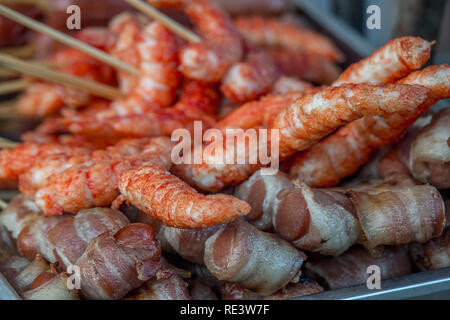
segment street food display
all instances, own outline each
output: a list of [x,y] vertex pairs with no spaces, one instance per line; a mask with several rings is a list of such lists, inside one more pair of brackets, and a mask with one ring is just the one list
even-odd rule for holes
[[[81,48],[62,44],[48,49],[46,58],[37,62],[40,71],[23,77],[27,80],[14,105],[15,116],[39,122],[33,130],[23,133],[21,143],[0,140],[0,188],[20,190],[10,202],[0,202],[0,271],[23,299],[119,299],[146,300],[287,299],[365,283],[369,266],[378,265],[383,279],[450,266],[450,202],[450,105],[435,111],[435,104],[450,97],[450,65],[427,65],[433,45],[426,40],[411,36],[393,39],[367,57],[340,71],[346,56],[331,39],[292,20],[269,14],[282,10],[287,1],[268,2],[261,12],[233,11],[233,18],[213,0],[147,0],[148,4],[160,10],[175,10],[190,26],[168,24],[130,8],[137,1],[107,1],[114,5],[114,17],[96,15],[101,5],[94,1],[90,19],[98,26],[86,27],[72,35],[77,41],[108,56],[104,61]],[[241,162],[217,163],[211,153],[212,139],[194,139],[205,132],[225,133],[229,130],[252,130],[257,137],[264,130],[279,132],[277,154],[280,170],[267,174],[268,164],[253,154],[261,154],[262,144],[253,145],[244,137],[232,145],[225,142],[214,144],[214,151],[225,154],[234,149]],[[0,44],[14,45],[23,38],[11,37],[11,21],[0,19]],[[17,72],[21,60],[1,53],[0,64]],[[198,156],[198,161],[180,162],[173,158],[175,149]],[[179,129],[195,137],[187,147],[180,149]],[[12,7],[35,19],[39,18],[31,9]],[[79,278],[79,286],[67,286],[74,272]],[[373,174],[367,178],[357,174],[370,166]],[[270,151],[276,141],[267,139]],[[30,37],[19,26],[21,36]],[[236,9],[235,0],[227,4]]]

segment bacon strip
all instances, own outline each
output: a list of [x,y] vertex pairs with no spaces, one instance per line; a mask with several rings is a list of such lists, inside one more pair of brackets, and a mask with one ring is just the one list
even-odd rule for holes
[[261,232],[243,220],[236,220],[217,232],[206,241],[205,252],[205,263],[209,271],[220,280],[236,282],[262,295],[269,295],[282,288],[296,277],[305,258],[304,254],[293,247],[287,242],[267,233]]
[[376,247],[380,245],[400,245],[412,242],[418,242],[423,243],[442,234],[445,224],[445,211],[443,199],[435,187],[427,185],[419,185],[417,186],[396,187],[384,186],[376,187],[368,190],[354,191],[350,191],[350,196],[355,208],[364,236],[361,241],[363,245],[373,252]]
[[417,186],[409,179],[378,181],[371,181],[365,185],[354,186],[351,190],[335,189],[315,189],[298,180],[291,181],[283,174],[268,176],[258,172],[236,189],[235,196],[246,201],[252,205],[252,210],[247,217],[253,225],[262,229],[274,229],[279,236],[289,241],[297,248],[327,255],[339,255],[356,243],[364,244],[375,256],[380,245],[400,245],[412,242],[425,242],[441,234],[445,223],[442,197],[434,186]]
[[124,227],[114,234],[107,232],[93,239],[89,244],[86,250],[76,263],[79,267],[81,272],[81,292],[84,297],[90,299],[103,299],[107,300],[123,298],[130,291],[137,288],[146,281],[154,277],[156,273],[160,268],[159,260],[161,254],[161,250],[154,236],[154,232],[153,228],[145,224],[131,224]]
[[333,290],[365,283],[370,275],[367,268],[374,265],[379,267],[381,272],[381,280],[403,276],[411,273],[412,269],[407,252],[404,248],[396,247],[389,247],[383,248],[383,252],[381,256],[377,258],[373,258],[369,252],[359,247],[354,247],[338,257],[331,257],[321,258],[315,261],[307,261],[306,268],[319,276],[326,284],[329,289]]

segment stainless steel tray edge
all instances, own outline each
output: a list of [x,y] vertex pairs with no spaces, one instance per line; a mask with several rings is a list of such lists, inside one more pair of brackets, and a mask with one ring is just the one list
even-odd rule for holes
[[[450,267],[446,268],[416,273],[410,275],[381,281],[381,289],[368,289],[366,284],[340,289],[327,291],[317,294],[291,299],[292,300],[394,300],[419,298],[428,299],[446,299],[450,300]],[[439,292],[439,296],[434,295]]]

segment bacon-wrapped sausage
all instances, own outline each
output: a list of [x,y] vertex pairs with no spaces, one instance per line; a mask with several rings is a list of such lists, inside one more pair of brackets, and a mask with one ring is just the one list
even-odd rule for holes
[[406,248],[396,247],[388,247],[384,248],[380,257],[376,258],[372,257],[369,252],[359,247],[354,247],[349,250],[340,256],[336,257],[325,257],[306,262],[306,268],[320,277],[326,284],[328,288],[332,290],[365,283],[369,276],[368,267],[374,265],[379,267],[381,272],[381,280],[397,277],[409,274],[412,270]]
[[76,265],[79,266],[81,273],[81,291],[83,296],[89,299],[121,299],[130,291],[137,288],[146,281],[154,277],[161,266],[159,262],[161,251],[160,247],[154,236],[154,231],[152,227],[146,224],[129,224],[115,233],[107,232],[93,239],[89,244],[82,256],[77,260]]
[[298,275],[301,266],[306,257],[303,253],[297,250],[288,243],[272,234],[261,232],[243,220],[236,220],[217,232],[206,241],[205,252],[205,263],[209,271],[220,280],[237,282],[249,289],[253,290],[262,295],[269,295],[282,288],[294,279]]
[[450,108],[446,108],[434,115],[429,125],[428,125],[421,130],[416,139],[412,142],[409,153],[409,161],[408,165],[414,178],[422,182],[431,184],[440,189],[450,188]]
[[255,226],[266,229],[273,227],[279,236],[287,240],[300,249],[319,252],[325,255],[339,255],[356,243],[364,244],[375,256],[379,245],[401,245],[416,241],[425,242],[441,234],[445,223],[442,197],[434,187],[427,185],[415,185],[410,180],[390,181],[373,181],[365,185],[356,186],[347,191],[340,189],[312,189],[299,180],[290,181],[283,175],[265,176],[258,172],[236,189],[235,195],[251,204],[253,209],[249,216]]
[[105,232],[110,232],[114,233],[129,223],[128,219],[120,212],[109,208],[93,208],[91,209],[81,210],[76,216],[68,218],[54,226],[47,234],[47,239],[54,249],[55,258],[63,269],[68,266],[75,263],[79,257],[83,254],[90,241],[99,235]]
[[239,283],[227,282],[220,286],[221,299],[225,300],[262,300],[260,299],[269,300],[285,300],[313,294],[322,292],[323,288],[316,282],[301,276],[298,282],[288,284],[287,286],[268,296],[262,296],[240,285]]
[[400,245],[412,242],[418,242],[423,243],[442,234],[445,224],[445,211],[443,199],[436,188],[428,185],[390,187],[382,185],[383,186],[373,188],[366,190],[358,190],[350,191],[350,197],[354,205],[364,236],[361,241],[364,246],[373,252],[376,247],[380,245]]
[[53,265],[50,265],[38,254],[31,263],[24,258],[16,256],[2,257],[0,260],[7,259],[4,261],[0,261],[0,270],[10,283],[24,299],[31,300],[78,300],[79,296],[78,291],[68,289],[67,284],[68,276],[64,273],[58,273]]
[[147,281],[131,295],[125,298],[129,300],[190,300],[191,298],[188,289],[188,284],[178,275],[174,269],[166,265],[156,273],[156,278]]

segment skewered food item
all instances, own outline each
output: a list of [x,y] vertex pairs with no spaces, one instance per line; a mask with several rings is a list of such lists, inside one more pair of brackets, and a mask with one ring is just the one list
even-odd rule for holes
[[80,211],[77,216],[73,217],[66,216],[60,217],[45,217],[41,215],[36,205],[31,201],[20,196],[16,196],[12,201],[8,207],[0,215],[0,225],[10,232],[12,238],[16,240],[18,249],[21,254],[28,259],[32,261],[36,254],[40,254],[50,262],[59,262],[59,265],[64,268],[76,262],[92,239],[103,232],[110,231],[114,232],[129,223],[128,219],[118,211],[106,208],[96,208]]
[[[314,95],[309,95],[295,102],[286,109],[274,120],[273,128],[280,128],[280,154],[282,158],[292,155],[294,151],[299,151],[307,148],[330,132],[330,127],[334,128],[338,121],[340,125],[346,122],[357,119],[365,115],[379,115],[397,112],[414,110],[423,103],[429,94],[429,90],[419,86],[391,85],[375,85],[362,84],[358,85],[345,85],[335,88],[326,88]],[[333,115],[329,114],[331,108]]]
[[381,280],[402,276],[411,273],[412,269],[406,249],[401,247],[384,247],[381,256],[377,258],[373,258],[369,252],[360,247],[353,247],[343,254],[337,257],[323,257],[306,263],[306,268],[321,278],[330,290],[352,286],[365,283],[370,275],[367,268],[373,265],[380,267]]
[[[192,43],[187,45],[159,23],[148,23],[146,18],[128,13],[116,17],[108,28],[86,29],[78,38],[124,61],[128,74],[100,64],[94,67],[75,49],[57,51],[54,58],[61,62],[73,56],[80,64],[59,66],[67,72],[115,83],[116,78],[125,95],[113,88],[104,100],[70,89],[56,91],[43,82],[41,87],[53,91],[36,111],[45,113],[48,108],[60,111],[24,138],[37,142],[0,153],[0,176],[7,185],[18,181],[22,193],[0,216],[1,249],[15,255],[15,242],[19,253],[37,264],[22,275],[28,280],[23,297],[37,298],[46,296],[76,298],[78,294],[60,287],[69,275],[57,272],[74,264],[81,268],[81,296],[90,299],[216,299],[215,291],[220,290],[224,298],[283,299],[322,291],[320,285],[301,276],[301,267],[306,257],[300,250],[314,251],[312,265],[320,255],[361,258],[353,280],[360,280],[365,263],[399,263],[399,274],[410,272],[405,251],[384,246],[411,245],[411,255],[422,270],[448,265],[447,235],[442,197],[434,186],[416,184],[409,172],[419,180],[442,186],[446,180],[443,147],[447,141],[441,137],[448,119],[440,113],[423,133],[423,141],[439,151],[431,156],[419,144],[415,150],[419,166],[375,180],[334,189],[317,189],[284,174],[264,175],[262,171],[249,176],[267,164],[261,155],[264,129],[279,129],[281,157],[277,157],[277,138],[271,136],[268,141],[269,153],[289,166],[294,154],[335,137],[335,151],[344,153],[343,160],[335,154],[328,155],[343,170],[328,176],[336,182],[366,162],[373,151],[398,139],[414,121],[439,99],[448,97],[448,65],[433,66],[411,74],[429,58],[430,44],[422,39],[409,37],[394,40],[368,58],[348,69],[331,88],[321,88],[287,75],[295,74],[317,83],[330,82],[337,77],[337,63],[344,57],[329,40],[286,21],[258,17],[239,18],[245,31],[242,39],[226,14],[206,0],[150,0],[153,5],[180,8],[203,35],[203,41],[191,33],[175,32]],[[238,138],[237,146],[221,142],[211,155],[212,143],[202,145],[202,164],[180,164],[169,174],[173,143],[160,135],[171,135],[178,128],[192,129],[196,119],[224,134],[229,129],[253,129],[260,145]],[[268,93],[272,95],[243,105],[215,125],[218,103],[225,104],[232,100],[242,103]],[[239,164],[217,164],[216,152],[228,153],[232,147]],[[21,258],[11,258],[9,262],[20,271],[29,264]],[[186,183],[207,191],[219,191],[230,185],[242,185],[224,190],[222,194],[201,193]],[[355,244],[362,245],[369,251],[346,251]],[[182,154],[195,152],[198,145],[189,144]],[[404,155],[392,153],[391,161],[403,160]],[[356,155],[344,144],[348,142],[362,154]],[[308,173],[318,167],[315,163],[302,168]],[[161,257],[163,250],[171,260],[172,266]],[[93,206],[111,206],[124,212],[126,216],[113,209]],[[118,141],[129,136],[145,138]],[[60,108],[65,104],[84,108]],[[316,40],[301,43],[298,39]],[[251,30],[252,23],[259,27]]]
[[262,295],[269,295],[282,288],[297,277],[301,266],[306,257],[302,252],[297,250],[287,242],[271,234],[262,232],[242,220],[235,220],[222,229],[218,231],[206,241],[204,261],[210,273],[219,279],[238,283]]
[[448,129],[450,122],[450,108],[446,108],[433,115],[425,116],[416,121],[414,125],[410,127],[404,139],[382,158],[377,162],[378,173],[384,178],[397,174],[414,177],[415,179],[425,183],[429,183],[440,189],[445,189],[449,187],[449,155],[450,149],[448,146],[447,141],[450,136]]
[[273,228],[283,238],[289,241],[298,248],[310,251],[316,251],[326,255],[340,255],[358,240],[361,234],[361,228],[358,222],[351,200],[342,192],[324,189],[311,189],[299,181],[292,183],[283,173],[274,176],[262,175],[258,171],[247,181],[237,188],[235,195],[253,205],[253,210],[251,218],[253,224],[259,228],[269,229]]
[[340,68],[332,61],[325,59],[321,56],[287,48],[265,48],[264,52],[271,57],[275,64],[283,74],[290,76],[294,76],[314,83],[327,85],[330,84],[337,79],[340,73]]
[[81,210],[76,216],[67,218],[55,225],[47,234],[47,238],[53,249],[55,257],[59,263],[59,266],[64,269],[70,265],[76,263],[77,259],[82,255],[91,240],[97,236],[105,232],[110,232],[114,233],[129,223],[128,219],[118,211],[107,208],[93,208],[91,209]]
[[370,56],[352,65],[343,72],[332,85],[336,86],[346,83],[377,82],[375,83],[392,83],[406,76],[412,71],[419,69],[429,58],[431,49],[429,42],[417,37],[405,37],[393,39],[376,51]]
[[306,52],[314,55],[318,55],[329,60],[341,62],[344,58],[343,54],[334,45],[330,40],[319,34],[313,31],[303,29],[290,22],[278,20],[271,18],[264,18],[260,16],[251,16],[249,17],[237,17],[234,22],[237,28],[249,42],[256,45],[277,47],[278,46]]
[[188,291],[188,284],[178,275],[174,269],[167,265],[167,263],[162,262],[163,266],[156,274],[156,278],[147,281],[131,295],[125,298],[131,300],[190,300],[191,297]]
[[340,255],[355,243],[361,243],[376,256],[380,245],[400,245],[412,242],[425,242],[441,234],[445,224],[444,213],[444,205],[441,195],[434,187],[427,185],[415,185],[409,181],[378,183],[358,186],[348,191],[336,189],[312,189],[298,179],[291,183],[284,175],[264,176],[257,172],[254,176],[237,188],[235,195],[251,204],[253,211],[249,214],[250,220],[255,226],[268,229],[272,226],[279,235],[300,249],[319,252],[325,255]]
[[[150,163],[168,169],[171,165],[171,154],[172,144],[168,138],[161,137],[150,139],[138,149],[141,153],[128,155],[122,149],[126,142],[104,150],[94,151],[87,159],[83,157],[82,161],[71,161],[74,166],[66,168],[67,159],[56,161],[56,166],[60,172],[52,175],[51,179],[33,195],[37,205],[45,215],[60,215],[66,212],[75,213],[82,209],[98,206],[109,206],[119,194],[118,183],[120,177],[127,171],[137,167],[144,163]],[[63,196],[57,198],[52,195],[59,194]],[[133,152],[137,151],[132,148]]]
[[[279,150],[280,160],[286,159],[297,151],[306,149],[342,125],[367,115],[384,115],[401,111],[414,110],[422,105],[429,93],[429,89],[419,86],[393,84],[383,85],[357,84],[359,85],[345,85],[335,88],[325,88],[315,94],[307,95],[295,101],[283,110],[278,115],[272,122],[270,129],[279,129]],[[208,148],[203,149],[203,164],[183,164],[175,166],[176,174],[192,185],[208,191],[218,191],[229,185],[236,185],[245,180],[262,165],[252,164],[248,160],[251,153],[257,154],[258,150],[250,150],[246,145],[234,146],[237,154],[244,152],[245,164],[228,164],[217,166],[208,157]],[[246,138],[242,143],[247,143]],[[227,153],[226,149],[223,154]]]
[[450,68],[447,64],[437,66],[431,66],[423,70],[412,73],[398,82],[405,84],[423,85],[432,91],[426,100],[416,108],[387,116],[379,117],[365,117],[351,123],[296,157],[292,164],[290,171],[291,175],[296,176],[312,186],[321,187],[331,186],[337,184],[339,180],[352,174],[363,164],[367,162],[375,151],[396,141],[404,134],[409,126],[413,123],[434,104],[441,99],[450,98]]
[[181,50],[179,54],[180,66],[179,70],[184,76],[192,79],[210,82],[219,82],[231,66],[242,59],[243,50],[240,37],[231,20],[224,12],[211,2],[206,0],[148,0],[149,3],[157,7],[175,7],[182,10],[192,21],[202,38],[202,42],[186,44]]
[[450,135],[450,108],[447,108],[437,113],[432,119],[429,125],[422,129],[416,139],[412,142],[409,154],[409,167],[414,178],[424,183],[429,183],[440,189],[450,188],[450,147],[449,143]]
[[126,99],[113,103],[110,108],[102,110],[96,110],[91,108],[82,113],[74,115],[68,114],[63,121],[65,126],[71,133],[98,137],[132,137],[139,138],[153,136],[170,136],[175,129],[183,128],[193,131],[193,124],[195,120],[201,120],[205,128],[214,125],[215,121],[211,116],[215,114],[218,106],[218,94],[214,86],[193,81],[188,81],[183,87],[181,96],[176,104],[170,108],[160,109],[149,103],[142,97],[134,93]]
[[[136,89],[136,94],[140,95],[150,103],[162,107],[166,107],[171,105],[174,99],[179,82],[179,76],[177,70],[177,41],[174,34],[162,25],[156,22],[152,22],[144,27],[139,36],[137,44],[135,44],[139,58],[134,58],[139,62],[141,73]],[[132,59],[128,56],[127,59]]]
[[270,93],[275,94],[281,94],[286,95],[286,94],[295,92],[300,93],[308,92],[314,88],[312,84],[306,81],[304,81],[294,77],[282,76],[275,82]]
[[41,157],[54,154],[66,153],[77,154],[86,152],[84,148],[65,146],[64,145],[51,143],[47,144],[25,143],[13,149],[5,149],[0,152],[0,180],[4,180],[8,181],[17,182],[19,178],[20,174],[24,173],[35,161]]
[[303,96],[303,92],[295,92],[284,95],[280,94],[269,95],[258,100],[249,102],[246,103],[234,110],[223,119],[217,123],[215,127],[224,131],[228,128],[233,128],[248,129],[262,127],[270,127],[272,121],[286,106],[291,104],[297,99]]
[[414,243],[409,246],[410,255],[415,265],[421,270],[429,270],[450,267],[450,200],[446,199],[446,226],[441,236],[423,244],[418,243]]
[[[139,68],[140,56],[136,43],[138,43],[142,30],[148,21],[144,16],[128,12],[124,12],[116,16],[110,21],[108,29],[116,36],[116,41],[110,50],[110,54],[136,68]],[[127,72],[118,69],[117,75],[119,82],[119,86],[122,92],[129,93],[135,88],[139,80],[138,77],[132,75]]]
[[[89,93],[55,84],[35,82],[28,86],[25,92],[21,95],[17,104],[17,109],[20,114],[26,117],[35,118],[33,117],[41,118],[54,113],[66,105],[79,107],[86,106],[97,99]],[[105,84],[116,85],[116,78],[113,68],[78,50],[71,48],[64,48],[57,51],[50,57],[49,62],[55,64],[58,70],[68,74],[74,75]],[[78,34],[76,38],[98,48],[106,49],[111,41],[106,32],[102,29],[85,29]]]
[[250,211],[250,207],[244,202],[226,194],[204,195],[200,194],[181,180],[162,169],[150,164],[146,164],[135,170],[129,171],[122,175],[119,182],[119,188],[122,195],[134,206],[157,219],[161,220],[168,225],[180,228],[202,228],[211,226],[234,220],[239,217],[245,215]]
[[156,237],[160,243],[162,248],[165,252],[176,253],[185,259],[193,263],[204,264],[204,253],[205,243],[207,239],[220,229],[223,228],[223,225],[217,225],[207,228],[198,229],[188,228],[182,229],[168,226],[160,221],[141,211],[133,206],[129,205],[123,196],[118,196],[120,197],[113,202],[113,207],[125,213],[129,217],[132,222],[146,223],[151,225],[156,230]]
[[222,81],[221,90],[226,97],[237,103],[242,103],[256,99],[269,91],[280,74],[280,72],[267,54],[261,50],[251,50],[247,55],[244,62],[234,64],[229,70]]

